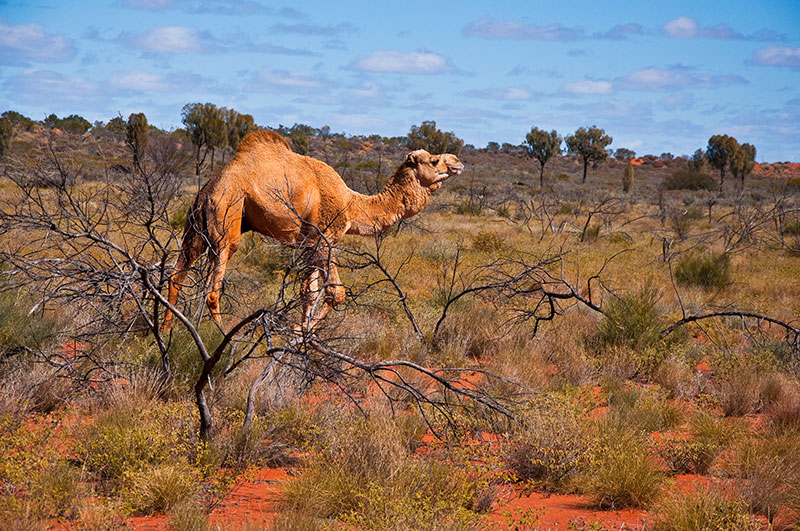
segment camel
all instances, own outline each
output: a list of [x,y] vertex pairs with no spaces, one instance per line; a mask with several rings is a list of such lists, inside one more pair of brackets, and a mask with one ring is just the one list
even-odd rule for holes
[[[168,301],[174,308],[191,264],[207,249],[211,262],[210,273],[206,286],[206,304],[213,319],[220,325],[219,296],[228,260],[237,251],[242,233],[252,230],[270,237],[282,244],[307,251],[306,264],[301,274],[300,293],[303,305],[303,326],[310,330],[334,307],[344,301],[346,292],[340,281],[334,257],[334,246],[346,234],[372,235],[382,232],[400,220],[416,215],[425,207],[432,192],[440,188],[444,180],[461,173],[464,166],[454,154],[431,155],[423,149],[410,152],[380,193],[370,196],[351,190],[331,167],[321,161],[294,153],[285,139],[274,131],[262,130],[247,135],[240,143],[233,161],[220,173],[211,178],[198,193],[186,221],[181,249],[169,281]],[[162,329],[170,330],[172,313],[166,311]],[[321,294],[316,285],[320,277],[325,290]],[[317,310],[317,295],[322,295],[321,305]]]

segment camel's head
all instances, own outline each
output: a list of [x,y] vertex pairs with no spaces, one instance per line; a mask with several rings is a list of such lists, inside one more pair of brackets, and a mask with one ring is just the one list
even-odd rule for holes
[[438,189],[443,181],[462,172],[464,168],[464,164],[453,154],[449,154],[433,155],[422,149],[408,153],[404,164],[413,169],[421,185],[432,190]]

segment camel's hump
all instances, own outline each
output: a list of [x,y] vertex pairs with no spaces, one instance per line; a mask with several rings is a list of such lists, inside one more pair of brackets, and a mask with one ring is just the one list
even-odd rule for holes
[[262,129],[248,134],[241,140],[237,151],[242,152],[259,149],[259,146],[263,146],[265,144],[273,144],[290,151],[292,150],[285,138],[279,134],[269,129]]

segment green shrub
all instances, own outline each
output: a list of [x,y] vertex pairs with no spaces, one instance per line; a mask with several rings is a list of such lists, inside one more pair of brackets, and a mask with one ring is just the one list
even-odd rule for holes
[[623,178],[623,193],[629,193],[633,187],[634,179],[634,165],[629,162],[625,167]]
[[634,349],[641,349],[655,346],[660,341],[661,323],[661,314],[657,307],[661,294],[658,288],[651,284],[646,284],[641,288],[618,297],[613,297],[604,305],[602,318],[599,324],[599,339],[603,345],[625,346]]
[[173,462],[180,457],[188,455],[196,443],[194,436],[195,421],[188,415],[187,404],[152,404],[148,407],[134,410],[123,408],[113,408],[100,414],[80,438],[79,452],[83,457],[83,463],[89,471],[110,482],[112,489],[117,490],[122,486],[127,478],[148,467]]
[[464,215],[477,216],[481,215],[483,209],[482,205],[478,202],[474,201],[470,199],[465,199],[456,207],[455,211],[457,214]]
[[201,506],[193,500],[189,499],[178,503],[174,505],[166,512],[169,520],[169,527],[170,531],[207,531],[211,529],[208,520],[208,516]]
[[687,493],[675,493],[661,501],[652,511],[652,530],[657,531],[754,531],[760,527],[749,514],[745,503],[728,499],[717,491],[706,488],[702,488],[695,492]]
[[665,461],[672,472],[676,474],[684,474],[688,473],[705,474],[713,464],[722,449],[718,443],[712,441],[700,440],[672,435],[674,436],[664,436],[656,442],[655,447],[659,454]]
[[601,434],[601,441],[592,454],[584,471],[577,479],[577,484],[580,490],[591,497],[596,505],[603,508],[645,507],[657,497],[665,478],[648,454],[647,447],[641,439],[626,432],[613,429]]
[[721,289],[731,284],[730,260],[729,255],[704,252],[695,252],[684,255],[680,258],[675,268],[675,277],[678,282],[685,285],[695,285],[709,289],[713,288]]
[[609,408],[604,422],[615,429],[625,432],[649,433],[655,431],[664,431],[672,428],[680,424],[683,418],[683,414],[678,406],[667,400],[665,395],[661,390],[653,388],[642,389],[635,387],[629,387],[609,392],[608,399]]
[[712,191],[717,189],[717,184],[714,178],[704,173],[687,170],[680,170],[665,178],[663,185],[666,190],[708,190]]

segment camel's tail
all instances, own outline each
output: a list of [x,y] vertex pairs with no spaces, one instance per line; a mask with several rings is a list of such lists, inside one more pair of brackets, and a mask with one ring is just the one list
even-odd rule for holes
[[[188,213],[185,223],[181,249],[168,283],[168,301],[171,306],[175,307],[179,295],[183,287],[183,283],[192,265],[196,260],[207,248],[207,243],[205,235],[207,231],[207,218],[202,199],[202,193],[198,195]],[[172,313],[168,308],[165,312],[162,330],[167,331],[171,328]]]

